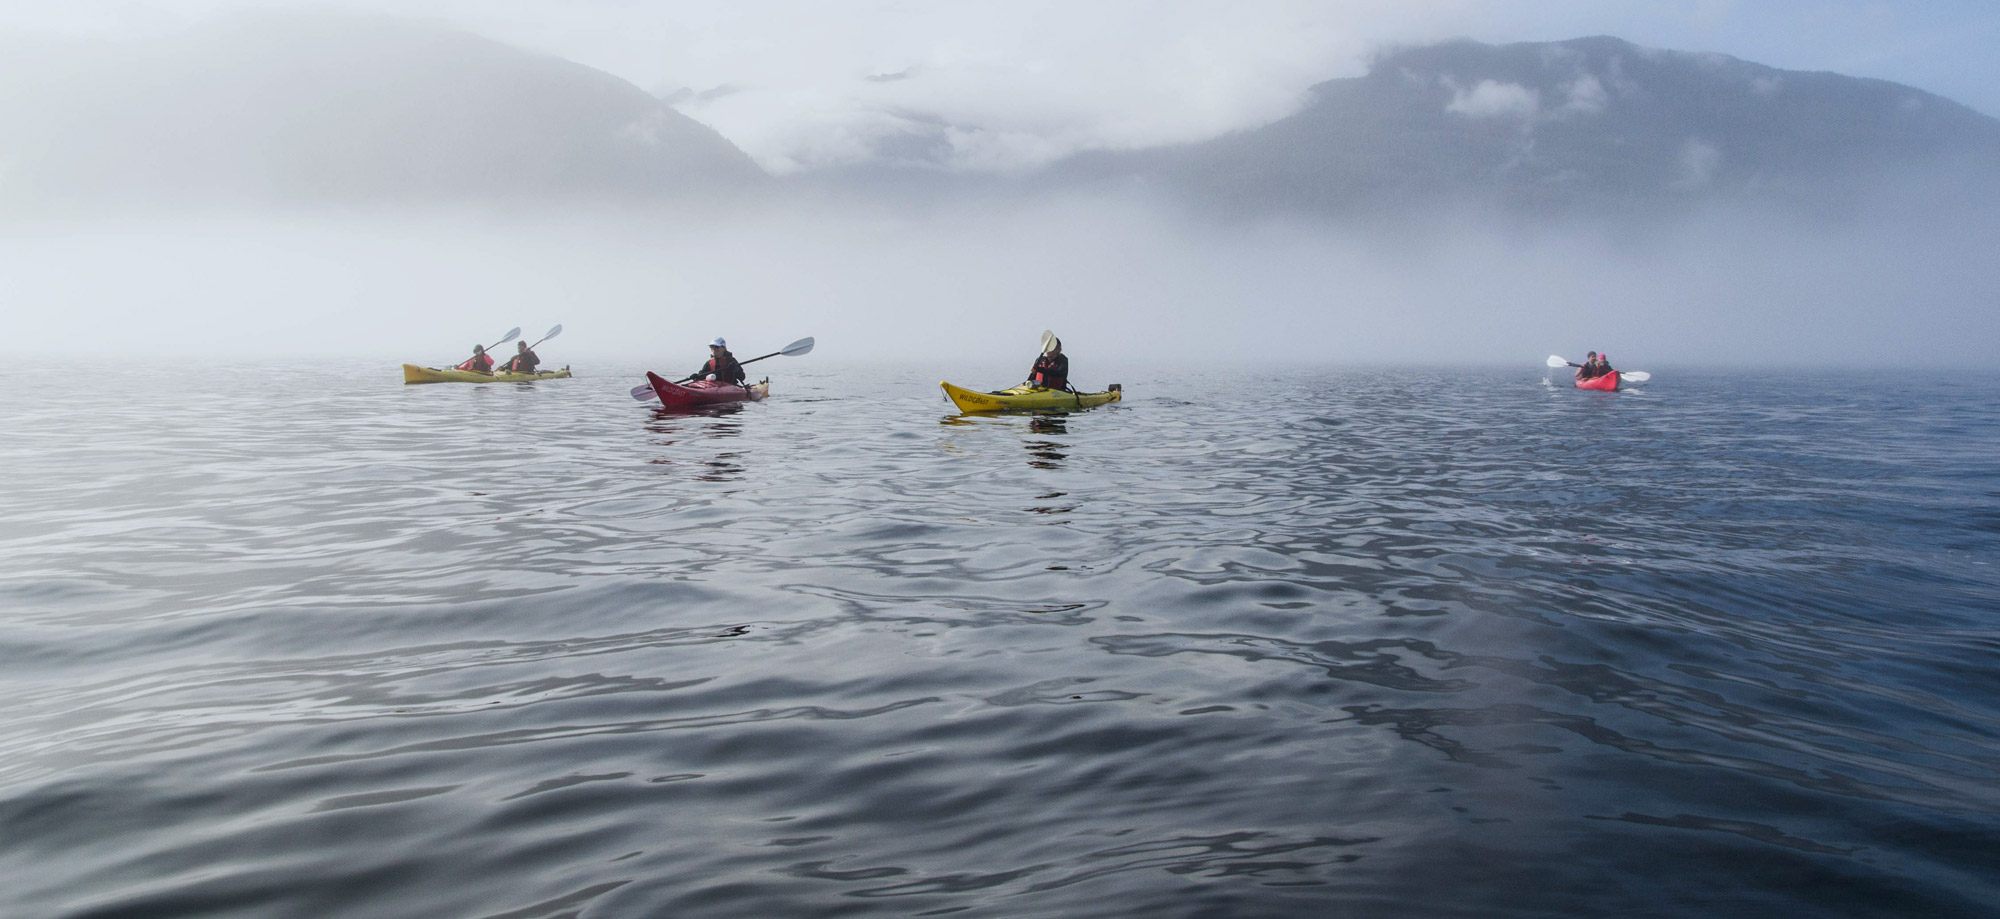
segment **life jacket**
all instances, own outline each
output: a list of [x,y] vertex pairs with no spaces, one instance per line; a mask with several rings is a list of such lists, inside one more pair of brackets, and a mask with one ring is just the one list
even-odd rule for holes
[[705,377],[710,374],[714,374],[719,382],[737,384],[747,377],[736,358],[731,354],[726,352],[721,358],[712,358],[706,362],[698,376]]
[[1029,381],[1039,386],[1054,389],[1064,389],[1068,386],[1066,356],[1047,354],[1043,354],[1036,362],[1031,370]]
[[507,362],[506,369],[512,372],[531,373],[535,371],[539,364],[539,357],[531,350],[518,353]]
[[473,371],[491,373],[494,365],[490,355],[481,353],[458,365],[456,369],[464,371]]

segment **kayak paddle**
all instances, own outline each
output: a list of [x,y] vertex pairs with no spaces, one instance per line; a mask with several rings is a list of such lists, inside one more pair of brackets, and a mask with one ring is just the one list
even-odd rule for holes
[[[799,356],[810,352],[816,343],[813,337],[807,337],[796,341],[775,352],[739,362],[739,365],[745,365],[776,356]],[[650,384],[634,387],[630,392],[631,398],[641,401],[657,398],[657,393]],[[681,383],[693,381],[695,374],[672,382]]]
[[[1651,373],[1643,371],[1618,371],[1621,381],[1636,383],[1643,383],[1650,380]],[[1549,368],[1578,367],[1582,365],[1569,362],[1559,356],[1552,355],[1547,358],[1546,363]]]
[[1046,354],[1058,343],[1058,339],[1051,330],[1044,330],[1041,334],[1041,353]]
[[553,327],[539,340],[528,346],[531,351],[540,344],[557,336],[561,333],[563,328],[561,324],[558,324]]
[[521,330],[518,326],[508,332],[503,338],[491,345],[486,346],[485,350],[489,352],[494,348],[500,345],[514,340],[519,337]]

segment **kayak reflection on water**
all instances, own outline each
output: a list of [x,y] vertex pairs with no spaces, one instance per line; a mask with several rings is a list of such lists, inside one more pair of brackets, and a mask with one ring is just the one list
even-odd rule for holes
[[[703,420],[727,418],[743,411],[752,403],[744,402],[726,402],[699,406],[689,409],[655,408],[646,426],[648,430],[661,434],[699,434],[709,437],[732,437],[741,434],[742,422],[738,420],[716,423]],[[660,442],[670,445],[674,442],[669,439]]]
[[683,468],[693,471],[695,480],[711,482],[736,481],[746,470],[742,452],[718,450],[672,450],[677,446],[699,446],[699,441],[733,438],[742,435],[743,421],[728,417],[744,410],[746,403],[723,403],[694,410],[656,409],[645,427],[660,436],[653,442],[669,452],[646,461],[651,465]]
[[[1067,446],[1059,441],[1039,439],[1024,439],[1023,444],[1029,455],[1029,465],[1036,468],[1049,469],[1060,469],[1068,458]],[[986,425],[1003,425],[1011,427],[1018,424],[1018,415],[1013,416],[978,413],[960,413],[939,418],[944,426],[970,428]],[[1062,414],[1037,414],[1027,417],[1027,433],[1048,436],[1065,436],[1068,432],[1066,416]]]
[[[1030,506],[1027,510],[1031,513],[1048,516],[1069,514],[1076,510],[1079,505],[1074,503],[1066,504],[1051,503],[1069,496],[1067,492],[1052,492],[1036,496],[1034,500],[1046,503]],[[1065,569],[1050,569],[1054,570],[1067,570]]]
[[[1060,469],[1069,456],[1060,442],[1046,440],[1029,440],[1024,442],[1030,456],[1029,465],[1036,468],[1049,469]],[[1028,420],[1028,429],[1031,433],[1054,436],[1062,436],[1068,434],[1067,421],[1062,415],[1033,415]]]

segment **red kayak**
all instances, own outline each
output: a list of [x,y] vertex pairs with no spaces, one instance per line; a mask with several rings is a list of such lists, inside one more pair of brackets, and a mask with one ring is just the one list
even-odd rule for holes
[[698,381],[682,384],[667,380],[649,371],[646,376],[664,407],[671,409],[683,409],[715,404],[762,400],[768,397],[768,379],[746,386],[709,381]]
[[1619,371],[1612,371],[1603,375],[1589,379],[1579,378],[1575,380],[1575,387],[1579,389],[1598,391],[1615,391],[1619,389],[1620,375]]

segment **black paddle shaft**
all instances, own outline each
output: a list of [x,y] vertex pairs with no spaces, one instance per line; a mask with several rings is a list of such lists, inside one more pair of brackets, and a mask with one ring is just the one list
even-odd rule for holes
[[[739,367],[771,357],[787,353],[782,350],[747,360],[738,362]],[[693,381],[700,374],[697,373],[673,382],[677,383],[684,383]]]

